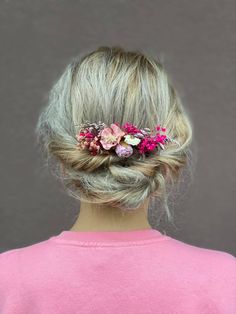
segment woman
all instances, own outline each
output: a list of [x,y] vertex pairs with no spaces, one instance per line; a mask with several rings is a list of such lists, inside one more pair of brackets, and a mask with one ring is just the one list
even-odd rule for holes
[[120,47],[101,47],[82,57],[73,59],[51,90],[48,104],[41,112],[37,126],[36,132],[49,161],[53,161],[54,168],[70,195],[81,201],[79,217],[70,230],[66,230],[46,240],[27,247],[15,249],[0,254],[0,314],[25,313],[45,313],[49,314],[62,313],[146,313],[186,313],[236,314],[236,258],[230,253],[193,246],[172,238],[151,227],[147,219],[148,206],[151,199],[160,198],[165,206],[168,219],[172,219],[168,208],[166,187],[177,182],[181,172],[187,164],[189,148],[192,138],[192,124],[160,62],[137,51],[126,51]]

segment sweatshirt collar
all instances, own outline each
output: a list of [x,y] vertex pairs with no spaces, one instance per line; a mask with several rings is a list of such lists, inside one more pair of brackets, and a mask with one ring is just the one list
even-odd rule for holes
[[151,229],[143,229],[123,231],[77,231],[65,230],[53,238],[60,241],[84,242],[112,242],[116,241],[118,242],[141,241],[151,239],[159,239],[167,237],[159,231],[155,229],[149,228]]

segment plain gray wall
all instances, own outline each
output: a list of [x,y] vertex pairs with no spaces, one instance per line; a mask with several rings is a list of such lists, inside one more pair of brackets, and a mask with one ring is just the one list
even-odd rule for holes
[[42,167],[43,161],[36,145],[34,131],[40,109],[44,104],[53,81],[59,76],[72,57],[84,51],[90,51],[102,45],[120,45],[128,49],[139,49],[161,58],[186,107],[190,114],[194,124],[194,156],[196,163],[193,182],[184,184],[181,192],[170,205],[174,209],[176,227],[169,226],[164,222],[157,223],[158,215],[153,212],[149,214],[152,226],[178,239],[197,246],[225,251],[236,255],[236,208],[235,204],[236,188],[236,149],[235,132],[236,112],[235,107],[236,49],[236,2],[227,0],[173,1],[166,0],[158,1],[125,0],[115,1],[102,0],[94,1],[45,1],[9,0],[0,2],[0,34],[1,56],[0,60],[1,90],[1,155],[0,240],[1,251],[26,246],[46,239],[72,226],[79,211],[79,203],[67,196],[58,182]]

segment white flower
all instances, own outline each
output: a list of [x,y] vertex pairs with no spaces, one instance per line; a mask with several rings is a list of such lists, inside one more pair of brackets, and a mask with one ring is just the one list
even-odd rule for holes
[[124,142],[126,142],[128,144],[132,145],[136,145],[140,143],[141,139],[138,138],[130,134],[128,134],[124,136],[125,138]]

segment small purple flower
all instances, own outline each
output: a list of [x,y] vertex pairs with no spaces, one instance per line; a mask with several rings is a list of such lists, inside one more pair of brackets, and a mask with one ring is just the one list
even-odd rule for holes
[[117,145],[115,150],[116,154],[120,157],[128,157],[132,155],[133,154],[133,150],[132,146],[122,141],[123,142],[119,142],[121,143]]

